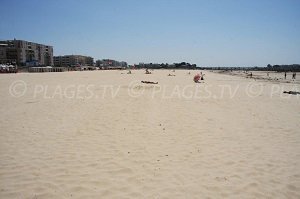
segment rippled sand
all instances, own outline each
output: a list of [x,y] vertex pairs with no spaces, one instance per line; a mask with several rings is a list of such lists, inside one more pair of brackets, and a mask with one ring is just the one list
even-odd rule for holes
[[[65,73],[21,74],[0,75],[1,114],[0,119],[0,198],[300,198],[300,96],[283,94],[283,90],[300,90],[299,84],[269,82],[207,72],[204,83],[194,84],[192,80],[194,72],[161,70],[145,76],[144,71],[135,71],[130,75],[123,71],[65,72]],[[140,80],[159,81],[158,85],[141,84]],[[168,77],[169,72],[176,75]]]

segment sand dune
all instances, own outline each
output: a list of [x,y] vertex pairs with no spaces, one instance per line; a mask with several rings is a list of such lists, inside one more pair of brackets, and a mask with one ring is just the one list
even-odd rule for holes
[[[0,198],[300,198],[300,95],[281,94],[283,90],[300,90],[299,84],[291,83],[278,83],[248,79],[242,77],[206,72],[204,83],[196,84],[192,81],[194,72],[190,75],[184,70],[173,72],[166,70],[155,71],[150,75],[146,75],[140,70],[128,74],[115,71],[73,72],[57,73],[0,75],[1,110],[0,123]],[[141,84],[140,80],[157,81],[158,85]],[[23,81],[27,86],[11,87],[17,80]],[[169,72],[177,76],[168,77]]]

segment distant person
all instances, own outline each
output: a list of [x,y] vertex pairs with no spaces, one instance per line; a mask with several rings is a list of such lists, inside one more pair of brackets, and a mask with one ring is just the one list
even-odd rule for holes
[[195,83],[200,83],[200,80],[204,80],[204,74],[200,73],[199,73],[195,75],[193,79]]
[[251,71],[250,76],[251,79],[253,75]]
[[200,74],[196,74],[193,79],[195,83],[199,83],[199,81],[201,78]]
[[284,76],[286,80],[287,73],[285,72]]
[[206,74],[202,74],[202,73],[201,71],[201,76],[200,80],[204,80],[204,75]]
[[145,74],[151,74],[151,71],[150,73],[148,69],[146,69]]

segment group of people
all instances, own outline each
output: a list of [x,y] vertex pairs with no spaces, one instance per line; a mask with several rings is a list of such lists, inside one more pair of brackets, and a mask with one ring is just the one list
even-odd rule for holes
[[[296,72],[293,72],[292,75],[292,79],[296,79]],[[286,80],[287,74],[287,73],[285,72],[284,77]]]
[[[201,71],[200,73],[197,73],[194,77],[193,79],[195,83],[200,83],[201,80],[204,80],[204,77],[205,73],[204,75]],[[142,83],[151,84],[158,84],[158,82],[146,81],[141,81]],[[151,73],[147,68],[145,71],[145,74],[151,74]],[[175,74],[168,74],[168,76],[175,76]],[[129,71],[128,74],[131,74],[131,71]],[[172,71],[175,72],[175,70]],[[190,74],[190,73],[191,72],[187,73]]]

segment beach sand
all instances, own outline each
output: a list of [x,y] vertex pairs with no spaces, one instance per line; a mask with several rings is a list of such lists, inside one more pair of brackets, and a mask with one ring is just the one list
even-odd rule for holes
[[[133,70],[131,75],[124,71],[96,71],[53,73],[24,73],[0,75],[0,129],[0,198],[300,198],[300,95],[282,94],[284,90],[300,90],[299,83],[284,83],[258,80],[203,71],[205,75],[204,83],[194,84],[193,79],[195,71],[176,70],[175,72],[167,70],[154,70],[151,75],[146,75],[143,70]],[[141,84],[141,80],[159,82],[158,85]],[[170,73],[177,76],[166,76]]]

